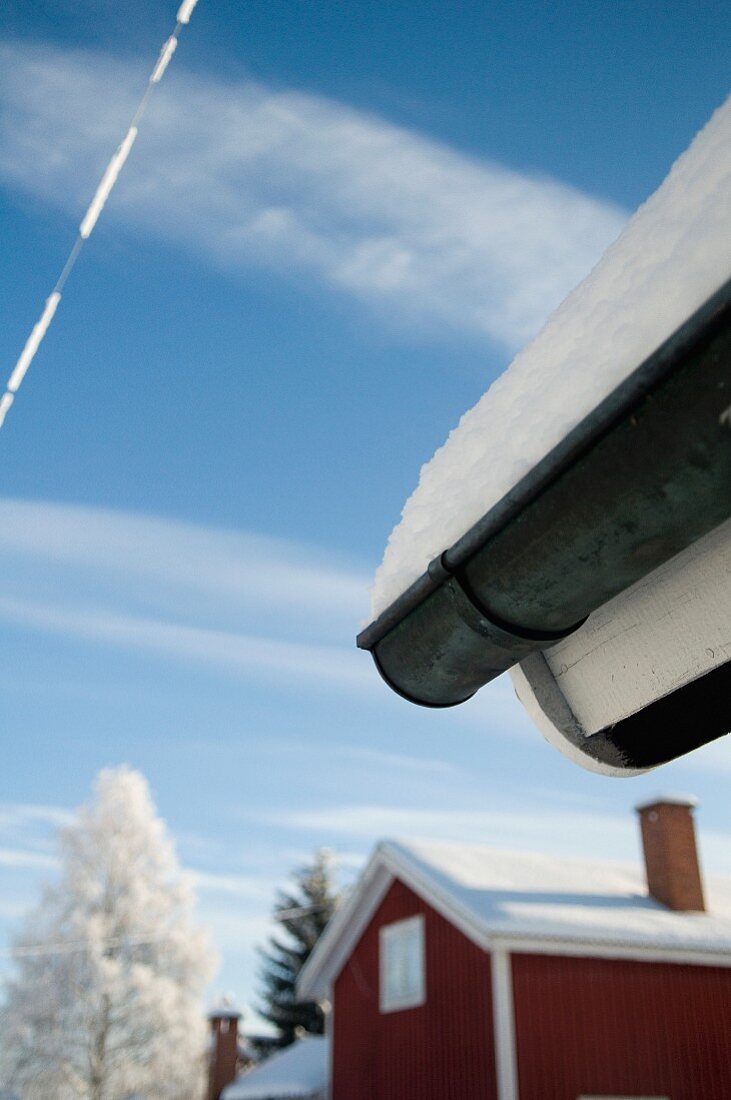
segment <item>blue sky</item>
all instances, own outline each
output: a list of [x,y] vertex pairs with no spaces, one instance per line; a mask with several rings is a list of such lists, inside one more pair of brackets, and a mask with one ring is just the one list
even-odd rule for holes
[[[4,638],[0,693],[5,765],[0,773],[0,933],[5,943],[52,865],[51,830],[84,798],[99,767],[126,761],[145,772],[186,864],[198,874],[201,916],[212,924],[224,960],[216,984],[249,1003],[274,888],[320,844],[336,849],[346,879],[381,835],[424,835],[559,852],[635,858],[632,803],[662,788],[698,795],[706,866],[727,871],[729,750],[719,743],[646,779],[613,782],[579,771],[542,743],[501,680],[455,712],[415,710],[387,692],[352,640],[367,612],[369,581],[421,465],[654,188],[727,92],[729,53],[721,3],[349,3],[200,1],[113,196],[74,272],[51,330],[0,435],[0,629]],[[174,19],[174,3],[10,2],[0,22],[0,209],[3,323],[0,352],[8,374],[74,240],[76,227]]]

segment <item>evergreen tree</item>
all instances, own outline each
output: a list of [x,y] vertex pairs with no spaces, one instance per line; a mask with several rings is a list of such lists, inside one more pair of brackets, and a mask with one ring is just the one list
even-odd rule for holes
[[338,905],[338,893],[335,886],[331,854],[321,849],[315,855],[311,864],[294,873],[295,887],[292,891],[279,891],[272,914],[286,934],[272,936],[266,949],[260,951],[263,962],[260,976],[262,983],[260,1014],[277,1028],[277,1045],[284,1048],[303,1032],[320,1036],[324,1030],[324,1016],[322,1008],[314,1002],[298,1002],[296,992],[297,977]]
[[59,836],[61,875],[28,919],[23,938],[16,944],[14,977],[8,983],[6,1004],[0,1018],[0,1083],[20,1092],[25,1100],[113,1100],[139,1092],[149,1100],[200,1100],[206,1036],[201,1010],[202,991],[210,974],[211,955],[206,938],[192,923],[192,895],[181,874],[163,823],[156,815],[144,777],[128,768],[100,772],[92,801]]

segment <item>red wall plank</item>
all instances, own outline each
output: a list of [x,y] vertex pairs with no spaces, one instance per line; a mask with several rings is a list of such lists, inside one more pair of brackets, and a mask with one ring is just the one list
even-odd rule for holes
[[[333,1100],[496,1100],[492,1019],[490,958],[403,884],[394,882],[335,983],[333,1005]],[[417,1008],[383,1014],[379,1013],[378,931],[381,926],[418,914],[425,916],[426,1004]]]
[[731,1095],[731,969],[672,964],[516,954],[512,960],[520,1100],[575,1100],[579,1095],[666,1096],[674,1100],[727,1100]]

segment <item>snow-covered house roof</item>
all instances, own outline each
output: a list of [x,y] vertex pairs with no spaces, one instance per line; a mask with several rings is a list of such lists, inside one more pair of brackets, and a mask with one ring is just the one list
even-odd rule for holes
[[577,424],[713,294],[731,275],[731,236],[728,232],[728,211],[731,200],[731,98],[715,114],[676,163],[658,190],[641,206],[592,271],[553,314],[542,331],[462,419],[430,461],[422,467],[418,486],[405,505],[400,522],[391,534],[372,589],[372,616],[377,616],[427,569],[430,562],[454,543],[525,476]]
[[325,1037],[308,1036],[270,1057],[260,1065],[242,1074],[222,1092],[222,1100],[318,1100],[325,1095],[328,1069],[328,1041]]
[[463,702],[500,673],[516,668],[518,694],[548,740],[576,762],[604,774],[634,774],[666,762],[730,731],[731,665],[724,642],[728,618],[728,563],[731,558],[731,427],[731,240],[726,224],[731,192],[731,98],[716,114],[595,267],[458,426],[421,472],[420,482],[392,533],[373,586],[373,620],[358,636],[358,646],[371,652],[381,676],[400,695],[422,705],[444,707]]
[[303,1000],[324,998],[394,879],[401,880],[484,950],[498,944],[549,952],[587,952],[587,946],[599,954],[731,963],[731,877],[706,877],[708,912],[672,912],[648,896],[642,868],[627,864],[499,850],[488,847],[452,843],[385,841],[378,845],[348,901],[336,914],[301,973],[298,990]]

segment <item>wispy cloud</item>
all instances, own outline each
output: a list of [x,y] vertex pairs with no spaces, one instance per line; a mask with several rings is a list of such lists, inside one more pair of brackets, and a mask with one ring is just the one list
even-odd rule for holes
[[371,694],[380,688],[368,661],[356,651],[353,642],[367,587],[363,576],[325,550],[250,533],[223,531],[159,518],[45,502],[0,499],[0,621],[60,637],[139,651],[204,669],[283,681],[308,682],[321,689]]
[[95,575],[104,573],[126,583],[152,582],[158,595],[161,589],[184,592],[187,600],[197,595],[238,608],[286,608],[288,615],[297,609],[321,619],[325,617],[349,618],[355,626],[365,607],[367,586],[366,575],[335,561],[330,553],[290,541],[252,533],[221,530],[150,516],[53,502],[0,499],[0,556],[92,570]]
[[498,807],[489,810],[428,807],[405,807],[393,805],[351,803],[312,810],[276,811],[260,815],[259,820],[275,826],[356,838],[379,838],[385,836],[418,836],[431,839],[464,840],[468,836],[472,841],[499,844],[501,835],[505,837],[504,846],[509,847],[542,838],[542,844],[569,837],[568,850],[573,847],[573,835],[580,830],[589,831],[594,836],[608,830],[624,833],[634,829],[633,820],[616,815],[550,810],[542,805],[534,812]]
[[[293,275],[314,273],[325,284],[405,321],[431,322],[481,334],[512,347],[533,335],[571,287],[585,275],[624,223],[623,211],[555,180],[472,158],[421,135],[323,97],[273,89],[252,81],[231,84],[176,72],[160,91],[108,214],[200,252],[233,269],[261,265]],[[79,215],[128,115],[143,78],[142,67],[93,54],[66,53],[43,46],[12,44],[1,48],[0,82],[6,109],[1,131],[0,178]]]
[[343,649],[289,642],[113,613],[106,609],[82,609],[4,597],[0,597],[0,620],[62,636],[104,642],[111,645],[151,652],[170,658],[241,673],[248,672],[280,677],[293,677],[317,687],[371,692],[374,682],[370,669],[355,654]]
[[58,866],[58,860],[51,855],[23,849],[0,847],[0,866],[19,869],[46,870],[55,870]]
[[[531,807],[522,804],[519,809],[499,804],[490,809],[426,807],[407,807],[383,804],[345,803],[312,810],[277,810],[256,815],[257,820],[274,828],[294,828],[313,836],[313,843],[320,836],[336,839],[345,838],[354,844],[364,842],[370,845],[386,837],[481,843],[498,848],[534,850],[546,853],[639,861],[638,826],[631,811],[619,809],[615,812],[552,808],[544,802]],[[705,865],[711,870],[728,873],[729,832],[703,829],[701,839]]]
[[23,829],[27,827],[37,825],[55,827],[67,824],[72,820],[72,814],[64,808],[49,805],[20,803],[0,803],[0,831]]
[[[393,697],[383,686],[367,654],[356,652],[353,640],[367,602],[366,571],[323,548],[252,532],[223,530],[154,516],[55,502],[0,498],[0,621],[52,635],[141,652],[218,673],[295,683],[393,704]],[[534,740],[539,736],[516,701],[510,679],[502,676],[453,713],[454,723],[483,729],[487,735]],[[376,750],[359,748],[362,763],[424,775],[450,767],[446,762],[392,753],[369,755]],[[99,683],[84,684],[81,666],[77,686],[66,681],[54,691],[99,692]],[[25,682],[37,692],[46,690],[46,684]]]
[[[207,902],[198,906],[198,915],[203,924],[211,930],[217,948],[229,956],[241,959],[252,976],[257,966],[256,948],[265,944],[268,937],[276,928],[269,917],[259,912],[243,912],[238,908],[229,908],[211,905]],[[252,982],[245,983],[250,987]]]
[[274,881],[263,875],[225,873],[197,870],[188,872],[198,893],[207,894],[221,894],[249,900],[259,903],[271,903],[274,894],[275,886]]
[[406,754],[394,753],[356,746],[341,746],[335,749],[339,756],[379,770],[395,771],[400,773],[409,772],[421,774],[441,776],[448,775],[454,776],[459,775],[460,769],[454,764],[447,761],[426,757],[418,757]]
[[57,830],[71,821],[72,815],[67,809],[53,805],[4,802],[0,804],[0,867],[13,871],[23,871],[38,872],[56,870],[58,862],[54,854],[54,837]]

